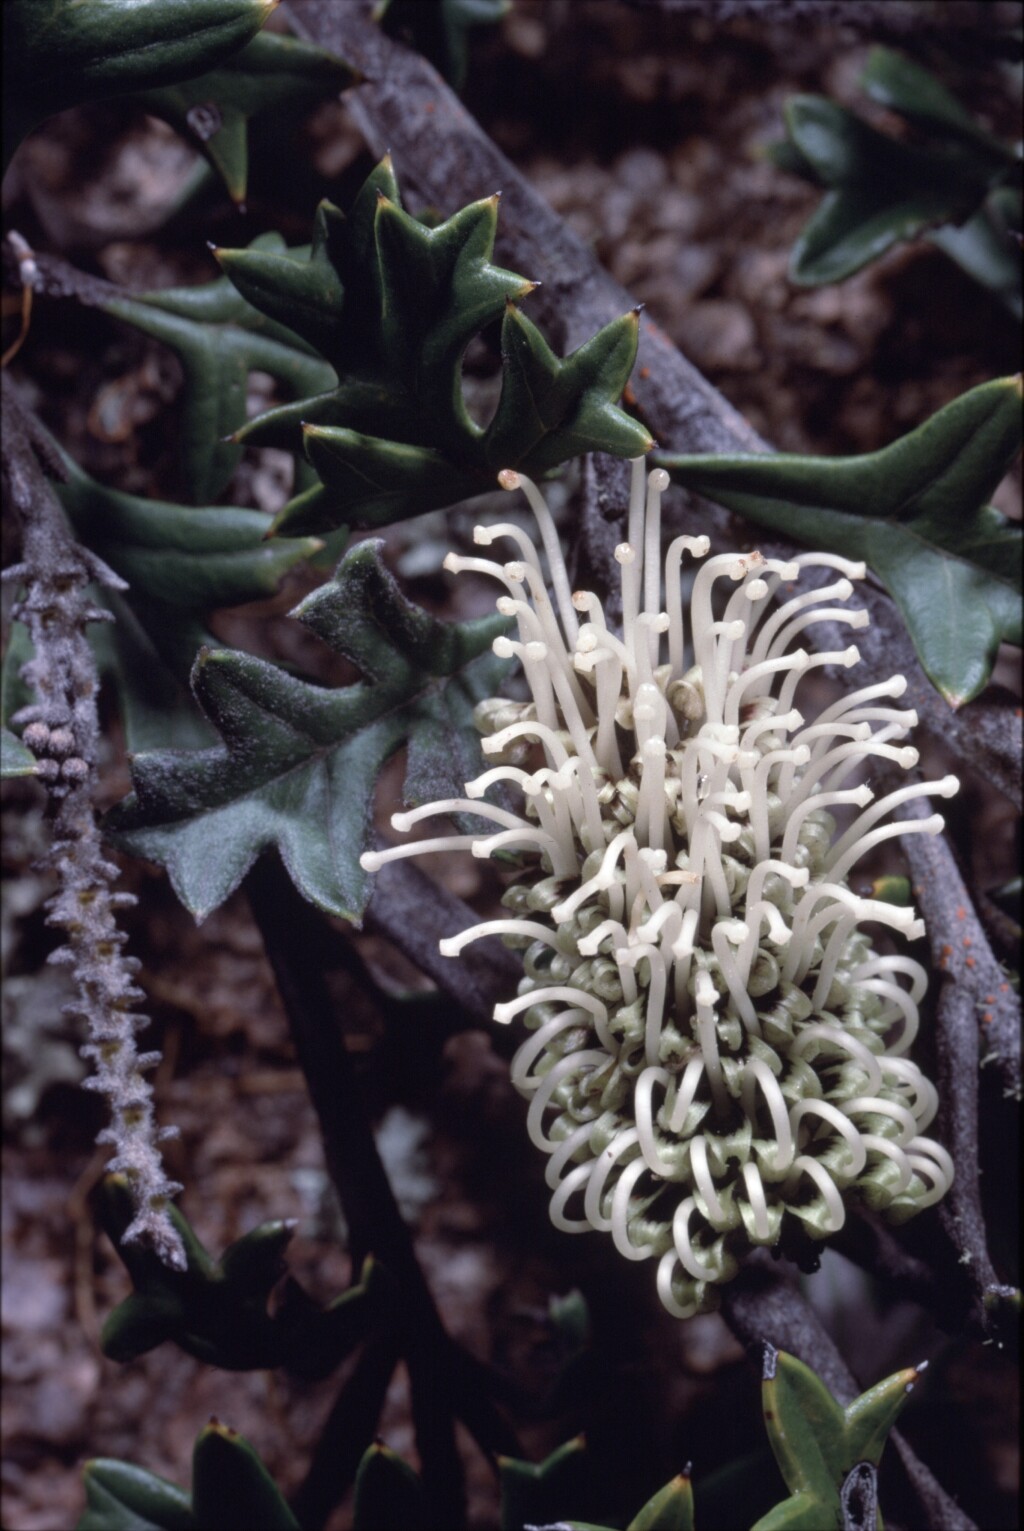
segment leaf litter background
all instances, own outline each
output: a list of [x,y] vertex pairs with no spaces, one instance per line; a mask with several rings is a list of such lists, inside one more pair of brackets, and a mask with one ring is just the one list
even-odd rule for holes
[[[1000,307],[932,249],[903,249],[841,286],[801,291],[786,282],[787,254],[817,195],[759,158],[757,148],[781,134],[781,102],[794,90],[826,93],[871,115],[855,85],[867,48],[827,25],[789,30],[644,13],[608,1],[517,0],[501,28],[473,33],[467,103],[499,144],[697,365],[778,449],[849,454],[882,447],[964,390],[1016,366],[1014,334]],[[739,1346],[715,1315],[676,1325],[658,1310],[651,1283],[598,1239],[566,1239],[549,1226],[539,1158],[528,1151],[520,1105],[485,1034],[468,1030],[443,1043],[423,1023],[385,1032],[379,1007],[340,965],[330,977],[351,1048],[363,1059],[384,1153],[443,1316],[454,1336],[503,1373],[525,1448],[536,1461],[584,1423],[595,1460],[608,1453],[625,1500],[637,1504],[689,1459],[700,1477],[761,1444],[756,1381]],[[338,1383],[299,1384],[278,1373],[223,1374],[166,1347],[124,1368],[103,1359],[95,1342],[104,1316],[128,1288],[124,1270],[90,1223],[84,1197],[100,1171],[95,1099],[74,1090],[79,1061],[59,1012],[63,974],[42,965],[53,939],[42,922],[47,883],[29,870],[45,833],[31,788],[8,792],[4,851],[5,1049],[3,1524],[17,1531],[60,1531],[81,1511],[80,1464],[89,1455],[124,1456],[186,1485],[193,1436],[212,1413],[248,1435],[287,1492],[298,1484]],[[155,1023],[146,1036],[166,1054],[155,1084],[162,1118],[183,1128],[169,1168],[187,1184],[182,1204],[212,1253],[269,1216],[298,1217],[291,1268],[324,1300],[349,1281],[340,1217],[322,1167],[319,1138],[259,939],[239,895],[196,930],[160,875],[126,862],[126,884],[142,896],[129,927]],[[373,163],[340,104],[314,112],[293,144],[256,140],[247,214],[217,198],[160,230],[163,211],[187,178],[194,156],[162,123],[110,103],[63,115],[33,135],[4,186],[8,226],[111,280],[146,290],[215,276],[204,240],[237,246],[271,227],[302,243],[318,194],[346,205]],[[905,1417],[905,1431],[982,1526],[1014,1525],[1017,1464],[1012,1361],[989,1348],[949,1342],[909,1303],[879,1311],[862,1276],[836,1256],[807,1285],[864,1385],[930,1355],[929,1387]],[[46,424],[91,475],[122,490],[174,499],[179,367],[161,346],[91,310],[40,301],[20,363]],[[489,605],[479,586],[438,577],[446,522],[433,516],[391,534],[387,554],[411,597],[443,617],[479,616]],[[560,1360],[548,1301],[577,1285],[585,1290],[600,1343],[588,1363],[584,1404],[541,1418]],[[970,781],[950,817],[984,887],[999,884],[1017,864],[1009,807]],[[322,670],[324,652],[283,615],[308,587],[292,576],[277,599],[220,620],[220,636],[267,656]],[[227,492],[230,502],[278,511],[288,494],[291,460],[277,452],[250,452]],[[996,131],[1015,132],[1013,99],[970,71],[945,79]],[[430,870],[478,908],[494,897],[486,869],[467,858],[434,858]],[[385,943],[361,936],[355,944],[387,988],[424,984]],[[493,1490],[486,1464],[467,1446],[471,1525],[494,1525]],[[381,1423],[388,1444],[412,1457],[412,1431],[400,1372]],[[475,345],[465,364],[471,406],[485,412],[491,360]],[[112,804],[128,786],[112,743],[105,791]],[[1005,650],[996,679],[1019,687],[1019,656]],[[1019,516],[1019,480],[1004,483],[996,503]],[[270,379],[255,378],[251,413],[272,401]],[[382,803],[398,790],[400,761],[382,781]]]

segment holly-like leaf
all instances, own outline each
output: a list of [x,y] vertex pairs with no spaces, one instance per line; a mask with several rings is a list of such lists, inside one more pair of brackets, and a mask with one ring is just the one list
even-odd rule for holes
[[495,692],[506,667],[489,653],[492,641],[507,625],[495,617],[459,625],[441,623],[407,602],[380,560],[380,543],[361,543],[344,558],[333,580],[310,594],[292,615],[360,668],[365,680],[333,691],[294,678],[274,665],[234,651],[203,651],[192,674],[195,696],[225,743],[200,752],[156,751],[134,757],[134,793],[108,820],[116,843],[166,867],[181,900],[200,920],[232,892],[261,852],[276,846],[301,894],[329,912],[358,921],[370,894],[369,878],[358,863],[368,839],[375,779],[388,756],[408,741],[407,798],[417,803],[455,794],[480,765],[479,744],[472,720],[474,704]]
[[11,155],[26,132],[52,114],[84,101],[157,87],[209,71],[245,45],[258,31],[279,0],[121,0],[4,0],[4,56],[3,77],[5,154]]
[[[508,303],[502,328],[503,386],[497,412],[485,430],[469,425],[460,444],[442,450],[319,423],[303,423],[304,447],[324,486],[290,502],[276,519],[273,530],[293,533],[329,531],[341,515],[357,526],[374,527],[421,514],[494,488],[501,468],[517,468],[537,476],[569,458],[594,450],[641,456],[652,444],[647,432],[612,402],[622,391],[635,358],[639,325],[636,311],[610,323],[564,361],[555,357],[532,321]],[[332,417],[334,410],[319,400],[308,415]],[[446,434],[438,423],[434,440]]]
[[880,451],[840,460],[793,455],[685,456],[659,452],[656,459],[676,481],[770,529],[817,548],[867,562],[901,609],[925,672],[954,708],[974,697],[987,684],[1000,641],[1021,644],[1021,530],[986,502],[1021,448],[1020,382],[1003,378],[968,391],[911,433]]
[[557,1520],[567,1508],[579,1503],[584,1486],[581,1471],[585,1448],[584,1438],[579,1436],[557,1448],[540,1465],[503,1456],[498,1459],[501,1496],[500,1523],[502,1531],[517,1531],[526,1524],[536,1525],[546,1520]]
[[[765,1424],[771,1446],[791,1496],[757,1521],[752,1531],[818,1531],[827,1526],[842,1527],[846,1522],[843,1497],[874,1501],[876,1471],[888,1434],[924,1368],[909,1368],[881,1382],[843,1409],[812,1370],[794,1358],[766,1344],[762,1396]],[[873,1516],[856,1523],[874,1525]]]
[[1017,317],[1021,313],[1019,242],[1012,235],[1020,226],[1020,152],[986,132],[933,75],[911,60],[886,48],[873,49],[860,82],[869,96],[911,121],[927,140],[914,145],[878,132],[851,112],[821,97],[795,96],[785,107],[788,138],[768,147],[768,156],[781,168],[826,188],[828,192],[793,248],[789,273],[795,282],[809,286],[844,279],[898,242],[923,235],[959,264],[971,278],[992,290]]
[[[268,372],[299,400],[321,392],[336,382],[336,372],[291,331],[277,324],[247,302],[225,277],[203,286],[128,295],[104,292],[93,300],[106,311],[166,345],[178,355],[186,377],[182,410],[180,463],[184,492],[193,504],[209,503],[222,491],[242,457],[241,447],[225,439],[245,423],[248,376],[253,369]],[[284,240],[274,233],[255,239],[248,253],[277,254],[285,249]],[[268,37],[255,40],[260,43],[275,40]]]
[[790,279],[801,285],[817,285],[846,279],[896,244],[940,225],[965,219],[983,202],[988,190],[988,176],[965,157],[940,148],[924,148],[900,142],[874,129],[850,111],[820,96],[794,96],[785,105],[788,134],[798,153],[820,183],[829,189],[792,249]]
[[[305,1378],[321,1378],[336,1368],[381,1319],[391,1295],[386,1275],[371,1259],[365,1263],[359,1282],[321,1309],[288,1274],[284,1254],[295,1224],[278,1220],[257,1227],[231,1245],[217,1262],[208,1254],[183,1214],[175,1206],[170,1213],[186,1250],[186,1270],[172,1270],[142,1246],[121,1242],[134,1211],[122,1176],[107,1175],[97,1193],[98,1213],[104,1228],[133,1280],[133,1292],[110,1313],[101,1335],[101,1350],[112,1360],[127,1363],[168,1341],[205,1363],[229,1370],[282,1367]],[[271,1293],[282,1282],[273,1313],[268,1310]]]
[[467,31],[474,26],[497,23],[510,10],[511,0],[378,0],[372,15],[388,34],[411,43],[440,71],[457,92],[465,82],[467,64]]
[[249,119],[267,110],[284,111],[306,108],[353,85],[359,75],[339,57],[315,45],[271,33],[262,33],[212,72],[141,94],[140,105],[170,123],[180,134],[195,143],[221,176],[232,200],[244,204],[247,185]]
[[[635,457],[652,445],[647,431],[616,405],[635,359],[639,319],[635,313],[609,324],[565,361],[556,358],[535,327],[511,302],[531,291],[533,283],[491,264],[499,199],[489,196],[429,228],[403,211],[390,160],[384,159],[364,185],[347,218],[328,203],[319,208],[308,258],[290,252],[218,251],[223,269],[249,302],[317,347],[337,371],[338,387],[265,413],[236,432],[235,441],[308,453],[323,485],[292,500],[275,522],[275,531],[325,531],[341,523],[373,527],[492,489],[502,467],[539,475],[570,457],[594,448]],[[503,386],[496,414],[487,427],[472,420],[463,395],[461,366],[468,342],[503,313]]]
[[[196,655],[188,620],[221,607],[263,599],[275,592],[283,576],[300,561],[318,551],[318,539],[299,539],[279,544],[265,540],[270,518],[263,512],[220,506],[192,508],[135,496],[99,485],[62,453],[68,477],[57,490],[77,536],[129,584],[127,596],[162,657],[176,673],[187,676]],[[183,645],[180,626],[188,627],[188,642]]]

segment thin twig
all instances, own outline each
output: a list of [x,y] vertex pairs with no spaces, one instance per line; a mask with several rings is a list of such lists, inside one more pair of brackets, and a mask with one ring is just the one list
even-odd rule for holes
[[345,1213],[355,1267],[372,1252],[399,1286],[401,1319],[401,1344],[410,1375],[413,1411],[425,1492],[439,1523],[459,1527],[465,1519],[463,1472],[455,1440],[453,1415],[442,1384],[448,1339],[417,1259],[407,1225],[401,1215],[376,1146],[363,1095],[336,1019],[324,975],[318,921],[276,858],[263,857],[247,876],[245,886],[289,1020],[296,1050],[320,1124],[327,1167]]
[[384,1335],[368,1340],[341,1388],[323,1426],[304,1479],[291,1501],[292,1510],[304,1531],[320,1531],[353,1481],[363,1453],[371,1444],[390,1381],[399,1359],[399,1350],[392,1337]]

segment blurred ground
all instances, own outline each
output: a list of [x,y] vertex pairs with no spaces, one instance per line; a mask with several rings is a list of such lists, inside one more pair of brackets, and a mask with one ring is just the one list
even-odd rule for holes
[[[724,29],[604,3],[517,0],[501,30],[476,34],[467,101],[505,150],[684,350],[771,442],[786,450],[865,451],[885,444],[970,386],[1015,365],[1015,338],[1000,308],[931,249],[904,250],[840,287],[800,292],[786,282],[787,253],[816,196],[758,156],[780,129],[782,100],[794,90],[822,91],[853,104],[864,47],[830,28],[802,27],[798,35],[747,22]],[[384,1044],[377,1007],[340,969],[331,978],[429,1278],[451,1331],[507,1377],[526,1451],[536,1459],[585,1424],[594,1453],[631,1509],[690,1458],[701,1476],[759,1442],[757,1386],[737,1345],[716,1317],[672,1325],[658,1309],[648,1279],[595,1240],[557,1236],[548,1224],[540,1163],[522,1152],[521,1109],[483,1033],[462,1033],[439,1056],[411,1035]],[[98,1326],[127,1288],[121,1264],[91,1227],[83,1198],[102,1166],[91,1145],[100,1123],[94,1099],[74,1089],[74,1042],[59,1014],[61,973],[41,965],[53,942],[42,921],[46,882],[28,870],[45,832],[30,788],[9,793],[5,853],[5,1073],[3,1524],[15,1531],[63,1531],[81,1511],[80,1464],[89,1455],[124,1456],[186,1484],[192,1438],[212,1412],[249,1436],[286,1490],[295,1489],[337,1385],[212,1371],[168,1348],[123,1368],[99,1356]],[[325,1300],[349,1281],[343,1231],[323,1172],[319,1140],[267,964],[240,896],[196,931],[159,876],[131,865],[125,883],[143,898],[128,924],[164,1062],[156,1083],[162,1118],[183,1128],[169,1167],[187,1186],[182,1205],[213,1253],[266,1217],[298,1216],[292,1267]],[[190,175],[192,156],[165,127],[119,106],[99,105],[61,118],[34,135],[4,185],[8,225],[87,269],[137,288],[205,279],[215,273],[204,240],[238,245],[270,226],[299,243],[323,188],[344,206],[371,164],[341,105],[321,108],[306,133],[319,180],[267,144],[243,218],[215,197],[159,232],[161,210]],[[176,364],[154,344],[72,305],[40,304],[17,366],[50,426],[90,472],[120,487],[170,497],[174,494]],[[937,1366],[918,1428],[932,1441],[956,1441],[945,1480],[984,1526],[1012,1525],[1016,1467],[1011,1365],[992,1351],[947,1346],[917,1311],[879,1312],[854,1269],[838,1262],[816,1290],[831,1323],[870,1337],[874,1376],[932,1354]],[[600,1370],[553,1420],[539,1417],[558,1359],[548,1300],[580,1285],[590,1301]],[[288,460],[255,453],[230,490],[233,500],[275,510],[287,493]],[[1006,810],[991,806],[977,846],[994,883],[1015,860]],[[467,1448],[473,1525],[494,1525],[492,1480],[480,1458]],[[414,1455],[402,1377],[396,1379],[382,1426],[388,1444]],[[969,74],[958,82],[1004,131],[1008,94]],[[476,862],[448,867],[449,884],[464,897],[487,897]],[[367,959],[395,978],[400,968],[380,943],[363,943]],[[126,788],[124,769],[112,756],[106,790],[111,802]]]

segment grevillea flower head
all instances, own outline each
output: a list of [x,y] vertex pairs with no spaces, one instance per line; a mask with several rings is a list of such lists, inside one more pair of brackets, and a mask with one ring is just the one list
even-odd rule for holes
[[[517,621],[519,638],[497,638],[495,652],[521,659],[532,701],[491,700],[477,709],[484,751],[495,763],[455,798],[393,816],[400,831],[430,816],[475,813],[496,826],[493,833],[446,836],[364,855],[369,871],[394,857],[465,846],[477,857],[514,852],[522,869],[503,897],[509,917],[480,923],[441,945],[452,956],[476,938],[496,933],[524,953],[519,996],[495,1007],[496,1022],[521,1017],[529,1033],[512,1061],[512,1082],[529,1101],[527,1132],[548,1160],[552,1220],[565,1231],[604,1230],[629,1260],[655,1259],[661,1302],[681,1318],[709,1309],[751,1246],[792,1246],[839,1231],[852,1198],[899,1222],[941,1199],[954,1178],[949,1154],[923,1134],[937,1111],[937,1092],[909,1056],[928,979],[916,960],[874,947],[865,925],[915,940],[924,930],[911,909],[854,894],[847,877],[865,852],[897,834],[940,832],[942,817],[892,822],[892,809],[915,796],[956,792],[956,778],[907,785],[878,799],[857,776],[878,759],[910,770],[919,756],[904,740],[917,716],[893,706],[906,689],[903,678],[854,690],[810,720],[797,709],[801,680],[816,666],[857,664],[858,650],[809,653],[798,637],[816,621],[866,626],[867,612],[845,607],[865,566],[814,552],[783,562],[754,553],[708,557],[708,538],[677,537],[661,555],[660,500],[669,478],[634,461],[628,540],[615,550],[621,570],[622,633],[612,632],[596,595],[571,591],[551,514],[535,485],[511,471],[500,476],[505,488],[523,488],[535,514],[550,577],[550,596],[537,549],[515,524],[476,528],[476,543],[512,542],[518,556],[506,563],[449,555],[446,568],[489,573],[506,587],[497,608]],[[496,782],[521,793],[521,813],[484,800]],[[802,593],[793,587],[808,567],[834,571],[835,581]],[[683,554],[700,561],[686,613],[680,591]],[[838,833],[835,809],[851,818]]]

